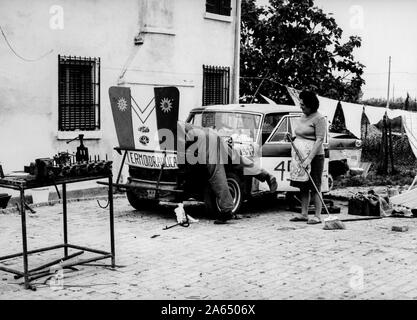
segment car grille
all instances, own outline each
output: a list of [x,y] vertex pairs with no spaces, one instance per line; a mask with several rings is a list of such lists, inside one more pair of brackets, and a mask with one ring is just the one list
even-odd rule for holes
[[[133,178],[150,181],[158,181],[159,176],[161,171],[160,169],[149,169],[131,166],[129,166],[129,175]],[[174,169],[167,169],[163,170],[160,182],[177,182],[178,170]]]

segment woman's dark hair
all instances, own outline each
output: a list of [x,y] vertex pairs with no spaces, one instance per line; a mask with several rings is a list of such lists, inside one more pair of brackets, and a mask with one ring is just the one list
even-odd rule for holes
[[316,112],[318,110],[319,106],[319,101],[315,93],[311,91],[305,90],[303,90],[299,95],[299,97],[307,108],[311,109],[312,112]]

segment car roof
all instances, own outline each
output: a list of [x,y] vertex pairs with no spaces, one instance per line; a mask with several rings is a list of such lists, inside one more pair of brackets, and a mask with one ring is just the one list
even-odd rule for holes
[[274,113],[299,113],[302,111],[299,107],[292,105],[270,104],[228,104],[226,105],[214,105],[198,107],[191,110],[190,112],[198,112],[205,111],[210,112],[221,111],[234,112],[232,111],[242,112],[240,111],[259,113],[265,114]]

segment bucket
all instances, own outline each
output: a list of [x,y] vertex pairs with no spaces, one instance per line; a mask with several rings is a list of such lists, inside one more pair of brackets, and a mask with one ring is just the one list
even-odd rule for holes
[[4,209],[6,208],[9,201],[11,197],[12,196],[4,193],[0,193],[0,209]]
[[38,188],[32,189],[32,195],[33,203],[35,204],[44,203],[48,202],[49,196],[49,188],[47,187],[43,188]]

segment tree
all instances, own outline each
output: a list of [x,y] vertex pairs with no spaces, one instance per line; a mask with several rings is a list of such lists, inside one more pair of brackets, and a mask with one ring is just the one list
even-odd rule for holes
[[[407,97],[404,99],[403,97],[399,97],[392,101],[390,101],[389,108],[392,109],[400,109],[410,111],[417,111],[417,101],[412,99],[407,91]],[[360,100],[360,103],[363,104],[371,106],[375,106],[385,108],[387,103],[385,98],[368,98],[370,99]]]
[[361,37],[351,36],[347,42],[341,44],[342,29],[337,26],[336,21],[314,5],[314,0],[270,0],[270,5],[265,7],[258,7],[255,0],[242,0],[241,64],[241,96],[250,96],[255,93],[263,78],[269,79],[263,82],[259,92],[280,103],[290,103],[290,99],[283,84],[299,89],[309,88],[326,97],[352,102],[356,102],[361,96],[361,86],[365,83],[362,77],[364,65],[354,60],[353,53],[354,49],[361,46]]

